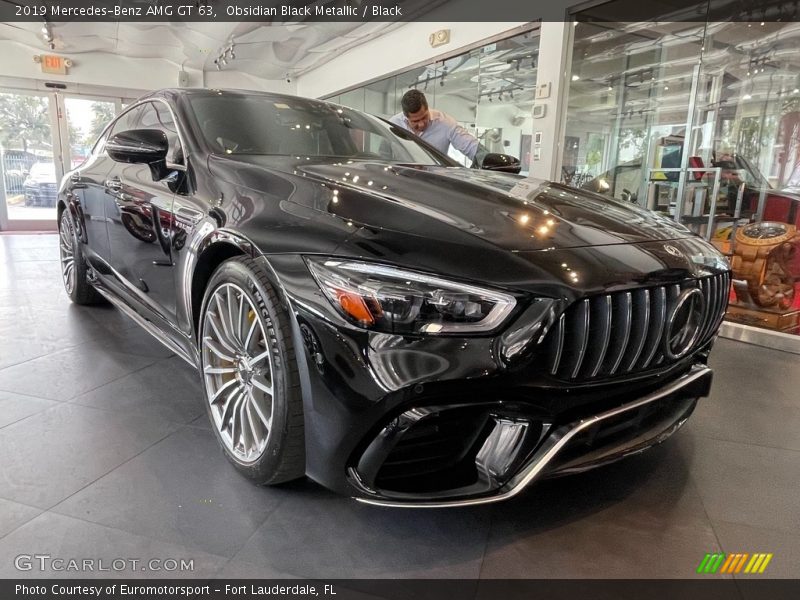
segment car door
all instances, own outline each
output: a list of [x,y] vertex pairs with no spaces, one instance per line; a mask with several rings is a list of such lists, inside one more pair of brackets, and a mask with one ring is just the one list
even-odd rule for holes
[[88,247],[87,258],[101,273],[107,270],[102,263],[110,264],[111,254],[105,215],[106,193],[105,184],[108,174],[115,164],[105,151],[105,143],[111,131],[116,130],[120,131],[133,128],[141,112],[141,108],[135,108],[120,116],[114,125],[102,135],[93,148],[91,154],[81,166],[71,172],[68,186],[78,208],[78,214],[85,232],[85,240]]
[[[145,164],[115,163],[105,180],[107,225],[112,258],[111,263],[121,286],[152,313],[161,318],[163,326],[175,322],[176,303],[171,243],[174,232],[174,222],[172,218],[172,205],[175,194],[186,172],[174,170],[161,179],[156,180],[149,166]],[[182,161],[182,152],[172,116],[166,104],[158,100],[141,104],[142,111],[136,123],[136,129],[158,129],[165,133],[170,144],[169,163],[176,158]],[[115,127],[112,135],[123,130]]]

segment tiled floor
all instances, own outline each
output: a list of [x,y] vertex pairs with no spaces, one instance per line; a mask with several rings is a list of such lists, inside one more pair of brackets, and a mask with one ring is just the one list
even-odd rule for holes
[[[539,483],[514,501],[486,507],[432,511],[384,509],[366,506],[333,494],[306,480],[275,488],[255,488],[228,466],[206,424],[197,375],[112,307],[82,308],[69,304],[60,281],[55,236],[0,236],[0,558],[0,578],[43,574],[15,571],[13,557],[23,554],[48,554],[65,558],[194,559],[193,576],[268,577],[402,577],[503,578],[568,577],[691,577],[706,551],[774,552],[768,573],[777,577],[797,577],[800,553],[800,357],[725,340],[719,342],[712,358],[716,376],[712,397],[703,401],[686,427],[667,443],[645,454],[588,474]],[[125,571],[118,575],[174,576],[180,573]]]

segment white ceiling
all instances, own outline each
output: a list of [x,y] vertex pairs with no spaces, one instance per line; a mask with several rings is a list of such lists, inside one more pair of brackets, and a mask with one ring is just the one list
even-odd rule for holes
[[[124,23],[68,23],[50,23],[54,47],[51,51],[73,57],[88,53],[102,53],[134,58],[160,58],[188,69],[216,70],[215,60],[232,41],[236,59],[226,56],[227,64],[221,66],[221,70],[236,71],[264,79],[282,79],[288,74],[296,76],[321,65],[338,55],[402,25],[402,23],[372,23],[301,22],[289,24],[264,22]],[[43,39],[42,22],[27,23],[0,23],[0,40],[11,40],[36,52],[48,51],[48,43]],[[407,0],[401,4],[422,12],[438,3],[433,2],[424,7],[423,0]]]

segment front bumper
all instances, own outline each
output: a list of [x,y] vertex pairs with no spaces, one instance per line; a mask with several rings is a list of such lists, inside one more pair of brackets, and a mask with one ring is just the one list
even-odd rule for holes
[[[583,470],[638,452],[667,438],[690,416],[698,398],[709,394],[712,373],[705,365],[715,332],[713,326],[693,352],[673,362],[657,361],[647,369],[567,381],[550,370],[546,344],[517,344],[516,333],[531,341],[543,319],[535,302],[523,308],[507,331],[495,337],[412,337],[365,331],[349,325],[336,315],[311,278],[301,258],[283,255],[270,257],[270,265],[280,282],[285,304],[293,317],[293,337],[304,400],[307,476],[333,490],[371,503],[395,506],[445,506],[493,502],[513,496],[536,478]],[[521,346],[513,355],[508,348]],[[564,306],[551,311],[557,316]]]
[[374,505],[430,508],[487,504],[512,498],[538,478],[587,470],[643,451],[665,440],[680,428],[693,411],[698,398],[709,394],[713,372],[708,367],[696,365],[687,373],[661,388],[639,399],[560,426],[502,414],[502,406],[495,406],[490,412],[490,430],[476,450],[463,458],[473,462],[476,482],[461,489],[447,490],[441,499],[428,499],[421,495],[390,493],[364,485],[362,471],[369,469],[372,455],[379,453],[382,446],[397,444],[403,433],[436,411],[410,410],[399,419],[407,424],[405,429],[394,424],[387,426],[365,452],[356,466],[350,468],[349,475],[362,494],[357,500]]

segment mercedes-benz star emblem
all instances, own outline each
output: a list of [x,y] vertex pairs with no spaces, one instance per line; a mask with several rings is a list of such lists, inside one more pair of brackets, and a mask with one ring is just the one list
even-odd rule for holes
[[665,251],[669,254],[676,257],[681,257],[684,255],[683,254],[679,249],[674,246],[665,243],[664,247]]
[[670,311],[666,323],[664,339],[664,351],[667,357],[673,360],[680,359],[691,351],[698,339],[705,317],[705,298],[698,288],[682,290],[673,307]]

